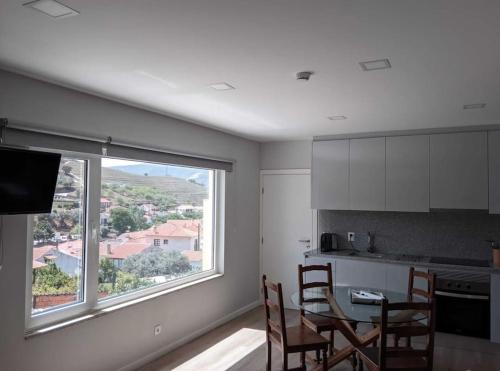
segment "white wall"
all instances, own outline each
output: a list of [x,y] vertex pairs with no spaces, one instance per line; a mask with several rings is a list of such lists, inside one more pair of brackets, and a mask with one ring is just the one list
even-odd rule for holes
[[311,166],[312,141],[303,140],[305,141],[268,142],[261,144],[261,154],[260,165],[262,170],[287,169],[309,169]]
[[[26,216],[4,216],[5,263],[0,273],[0,370],[52,370],[116,370],[166,346],[257,300],[259,296],[258,283],[258,213],[259,147],[257,143],[181,121],[10,73],[0,70],[0,116],[29,123],[38,127],[86,135],[105,137],[109,135],[118,140],[181,151],[187,150],[207,155],[237,160],[233,172],[227,175],[225,276],[69,327],[29,339],[24,339],[25,276],[26,256]],[[153,337],[153,325],[163,323],[164,331],[157,337]]]

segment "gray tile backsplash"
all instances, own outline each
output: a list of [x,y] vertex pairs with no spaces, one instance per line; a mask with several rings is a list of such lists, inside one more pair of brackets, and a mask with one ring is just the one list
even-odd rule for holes
[[484,259],[491,259],[491,247],[485,240],[491,239],[500,240],[500,215],[490,215],[484,212],[462,211],[441,211],[426,213],[376,212],[362,211],[342,211],[320,210],[318,214],[318,229],[319,235],[323,232],[337,232],[340,237],[340,248],[350,248],[347,239],[347,232],[356,232],[354,248],[365,251],[368,246],[368,231],[375,232],[375,242],[376,250],[380,252],[432,256],[439,256]]

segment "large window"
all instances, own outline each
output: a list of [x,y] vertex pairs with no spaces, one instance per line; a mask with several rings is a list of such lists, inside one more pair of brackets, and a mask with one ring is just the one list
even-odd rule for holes
[[213,269],[213,245],[214,171],[211,170],[110,159],[102,159],[100,211],[102,224],[100,229],[101,237],[99,251],[99,294],[100,300],[154,286],[205,271]]
[[62,306],[82,302],[84,298],[84,276],[85,246],[86,176],[86,161],[73,158],[63,157],[61,161],[54,198],[52,210],[50,214],[35,215],[33,220],[32,239],[32,291],[31,310],[33,314],[44,312]]
[[37,327],[168,288],[217,273],[216,259],[218,207],[222,199],[221,195],[223,171],[203,168],[114,159],[63,155],[51,214],[31,216],[30,246],[28,284],[29,308],[28,327]]

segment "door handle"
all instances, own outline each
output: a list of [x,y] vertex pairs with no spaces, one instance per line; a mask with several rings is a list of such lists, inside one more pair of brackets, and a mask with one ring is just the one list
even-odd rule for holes
[[310,239],[299,239],[299,242],[304,243],[310,243],[311,242]]

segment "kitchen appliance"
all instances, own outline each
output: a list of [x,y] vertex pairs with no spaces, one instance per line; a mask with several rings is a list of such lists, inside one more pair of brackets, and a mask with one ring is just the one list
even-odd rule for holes
[[320,251],[323,252],[327,252],[331,251],[338,250],[338,235],[335,233],[330,233],[326,232],[321,234],[320,243]]
[[444,332],[489,339],[490,335],[490,275],[472,272],[440,270],[431,270],[431,272],[436,274],[436,330]]
[[482,267],[489,267],[490,265],[489,261],[487,260],[475,259],[459,258],[439,257],[435,256],[430,258],[429,262],[434,264],[457,265],[467,266]]

